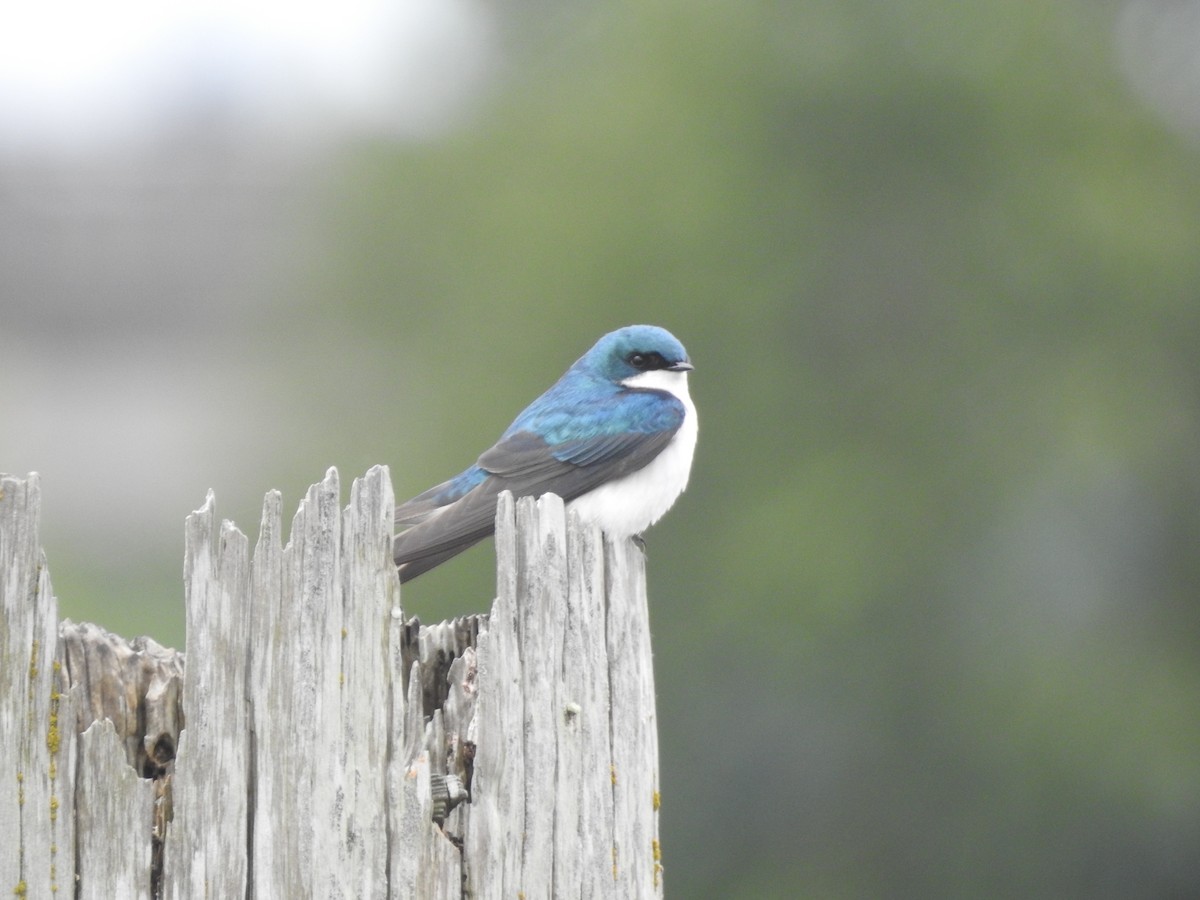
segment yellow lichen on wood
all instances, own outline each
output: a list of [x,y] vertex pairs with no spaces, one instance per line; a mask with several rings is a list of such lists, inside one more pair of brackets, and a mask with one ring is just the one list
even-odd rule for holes
[[57,755],[61,745],[61,734],[59,729],[58,716],[58,696],[56,693],[52,698],[51,710],[49,720],[46,739],[47,747],[51,755]]
[[[57,793],[57,758],[62,746],[62,735],[59,716],[62,693],[58,690],[60,681],[63,677],[63,666],[56,659],[52,664],[53,671],[46,737],[46,745],[49,753],[48,768],[51,794],[49,801],[49,810],[51,826],[55,834],[60,803]],[[58,894],[57,859],[57,841],[52,841],[50,847],[50,888],[52,894]]]
[[28,695],[31,700],[34,695],[34,687],[38,674],[37,659],[40,647],[40,643],[36,638],[32,643],[29,662],[28,675],[29,686],[28,687]]

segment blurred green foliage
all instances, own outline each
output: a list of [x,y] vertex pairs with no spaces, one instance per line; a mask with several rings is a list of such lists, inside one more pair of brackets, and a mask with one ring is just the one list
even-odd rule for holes
[[[1133,100],[1115,72],[1109,6],[1079,3],[615,3],[577,14],[552,48],[527,52],[472,127],[432,146],[363,145],[346,156],[325,234],[336,248],[327,278],[366,341],[400,346],[398,393],[419,418],[394,418],[393,478],[400,499],[458,471],[602,332],[633,321],[658,322],[682,337],[697,366],[692,385],[703,425],[691,490],[648,539],[663,749],[665,882],[676,897],[1189,896],[1200,888],[1200,616],[1197,562],[1200,157]],[[464,611],[490,591],[490,551],[414,583],[408,602],[426,618]]]

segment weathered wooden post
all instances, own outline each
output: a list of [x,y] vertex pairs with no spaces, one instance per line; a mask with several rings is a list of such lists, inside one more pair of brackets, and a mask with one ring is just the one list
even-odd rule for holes
[[642,553],[629,541],[614,543],[567,516],[558,497],[501,501],[497,521],[498,593],[490,613],[427,626],[404,618],[391,553],[393,495],[386,468],[376,467],[355,482],[343,511],[335,469],[308,491],[284,544],[281,497],[267,494],[256,548],[229,522],[217,524],[212,497],[186,521],[187,657],[144,638],[129,642],[91,626],[60,622],[39,538],[39,478],[0,479],[0,889],[31,898],[76,892],[80,897],[632,898],[661,896],[657,736]]

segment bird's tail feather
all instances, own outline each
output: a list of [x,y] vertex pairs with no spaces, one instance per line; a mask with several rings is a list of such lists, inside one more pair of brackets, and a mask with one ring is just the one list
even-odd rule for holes
[[494,533],[497,495],[494,483],[479,488],[456,504],[422,512],[417,523],[395,537],[393,546],[394,560],[399,569],[402,582],[407,582],[474,545]]

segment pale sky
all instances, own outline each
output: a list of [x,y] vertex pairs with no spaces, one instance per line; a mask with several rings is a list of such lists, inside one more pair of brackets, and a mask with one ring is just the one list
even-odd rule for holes
[[477,0],[177,0],[114,0],[101,4],[69,0],[29,3],[4,1],[0,42],[0,150],[87,147],[151,136],[161,124],[199,109],[267,129],[302,130],[314,122],[390,131],[406,137],[436,131],[454,117],[485,76],[493,55],[492,26]]

